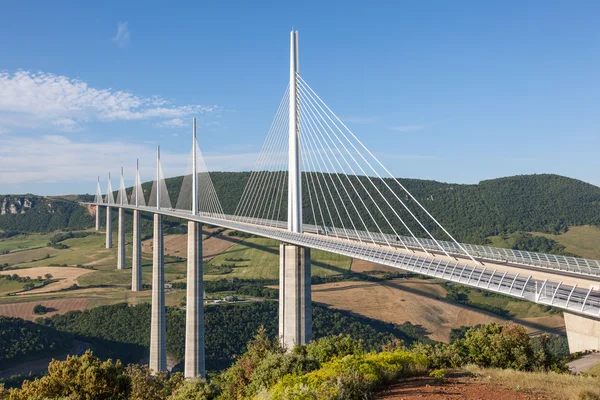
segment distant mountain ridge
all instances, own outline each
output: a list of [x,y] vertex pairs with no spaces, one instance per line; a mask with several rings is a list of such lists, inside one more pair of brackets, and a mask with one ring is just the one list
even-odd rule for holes
[[[398,179],[458,240],[479,244],[488,236],[519,231],[563,232],[569,226],[589,224],[600,226],[600,188],[578,180],[553,174],[513,176],[482,181],[478,184],[456,184],[414,179]],[[88,195],[57,197],[50,198],[30,195],[29,196],[0,196],[0,205],[7,198],[8,212],[0,216],[0,229],[24,231],[47,231],[59,229],[81,229],[93,226],[93,219],[87,209],[79,206],[73,199],[91,201],[93,197]],[[250,176],[250,172],[213,172],[211,177],[225,213],[233,213],[245,186]],[[171,204],[176,205],[183,177],[166,178]],[[142,185],[146,200],[150,195],[152,181]],[[305,201],[305,217],[310,220],[310,205]],[[427,227],[437,233],[434,225],[429,221]],[[32,204],[30,208],[24,206],[25,199]],[[11,211],[10,204],[15,205],[16,215]]]

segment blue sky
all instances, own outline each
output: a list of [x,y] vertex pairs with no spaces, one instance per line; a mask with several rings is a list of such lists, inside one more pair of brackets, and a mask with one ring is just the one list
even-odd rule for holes
[[251,170],[289,78],[289,32],[292,27],[300,31],[300,74],[396,176],[463,183],[516,174],[557,173],[600,185],[600,28],[600,3],[596,1],[516,1],[494,2],[467,1],[311,2],[177,2],[103,2],[96,5],[72,1],[27,3],[11,2],[3,4],[0,19],[0,193],[30,192],[44,194],[94,192],[96,175],[117,174],[122,164],[132,179],[136,156],[141,158],[143,178],[151,179],[156,143],[163,147],[165,175],[182,173],[190,147],[191,117],[199,117],[199,140],[210,170]]

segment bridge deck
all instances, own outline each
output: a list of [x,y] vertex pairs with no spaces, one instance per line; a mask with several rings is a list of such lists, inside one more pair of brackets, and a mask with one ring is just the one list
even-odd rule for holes
[[[462,254],[456,260],[440,254],[426,253],[420,250],[381,245],[316,233],[319,229],[315,227],[312,233],[292,233],[281,227],[257,224],[257,221],[247,222],[221,215],[193,215],[189,212],[171,209],[161,209],[114,204],[109,204],[110,207],[140,210],[224,227],[278,240],[297,245],[331,252],[417,273],[492,291],[534,302],[540,304],[549,305],[600,320],[600,291],[596,290],[597,286],[597,276],[569,271],[562,271],[558,268],[518,265],[492,259],[479,264]],[[557,275],[556,272],[568,272],[570,276]]]

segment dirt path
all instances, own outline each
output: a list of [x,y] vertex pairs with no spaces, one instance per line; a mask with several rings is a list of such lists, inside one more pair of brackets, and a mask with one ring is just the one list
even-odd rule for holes
[[432,378],[426,377],[417,377],[404,380],[402,382],[390,386],[375,396],[375,399],[384,400],[407,400],[411,399],[430,400],[502,400],[532,400],[553,399],[543,394],[535,393],[527,393],[523,391],[515,391],[503,388],[493,384],[486,384],[474,378],[457,374],[447,378],[445,383],[436,383]]

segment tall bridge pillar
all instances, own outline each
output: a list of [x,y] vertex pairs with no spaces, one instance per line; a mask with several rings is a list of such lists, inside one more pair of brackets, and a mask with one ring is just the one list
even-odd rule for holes
[[165,309],[164,276],[164,242],[162,220],[162,216],[158,214],[154,214],[153,260],[152,293],[151,327],[150,350],[149,366],[154,372],[167,370],[166,357],[166,332]]
[[571,353],[591,350],[600,351],[600,321],[569,313],[564,311],[564,318],[566,329],[569,348]]
[[295,345],[302,345],[310,342],[312,335],[311,297],[310,256],[310,249],[283,243],[280,246],[280,272],[279,295],[279,335],[282,342],[289,352]]
[[100,206],[98,205],[96,205],[95,222],[95,229],[97,232],[100,228]]
[[112,210],[110,206],[107,206],[106,227],[106,248],[108,249],[112,248],[112,220],[111,222],[112,216]]
[[[280,246],[279,323],[279,335],[283,345],[290,351],[295,345],[307,344],[311,339],[312,333],[310,270],[310,249],[283,243]],[[288,231],[302,234],[302,189],[299,136],[300,132],[300,125],[298,107],[298,31],[292,31],[290,37],[290,68],[289,113],[288,164]]]
[[188,221],[187,286],[186,317],[185,368],[184,373],[185,377],[192,377],[205,376],[204,326],[203,279],[202,242],[202,227],[201,223],[193,221]]
[[141,246],[140,223],[140,210],[133,210],[133,246],[132,269],[132,291],[142,291],[142,250]]
[[126,259],[126,243],[125,239],[124,218],[124,212],[123,208],[119,208],[118,213],[118,243],[117,266],[118,269],[125,269]]

